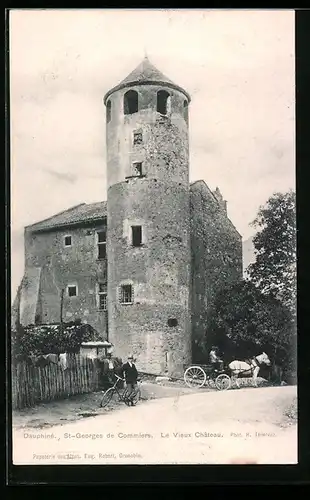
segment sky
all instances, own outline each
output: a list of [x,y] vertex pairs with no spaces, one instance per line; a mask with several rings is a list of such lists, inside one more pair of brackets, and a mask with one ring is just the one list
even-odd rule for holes
[[141,61],[146,53],[153,64],[170,79],[187,90],[191,96],[190,112],[190,181],[203,179],[211,189],[219,187],[228,205],[228,215],[245,241],[256,231],[249,225],[260,207],[273,193],[295,188],[295,79],[294,10],[143,10],[31,9],[10,11],[10,112],[11,134],[11,282],[13,296],[22,277],[24,268],[23,227],[83,202],[90,203],[106,199],[105,143],[105,111],[103,101],[104,94],[130,73]]

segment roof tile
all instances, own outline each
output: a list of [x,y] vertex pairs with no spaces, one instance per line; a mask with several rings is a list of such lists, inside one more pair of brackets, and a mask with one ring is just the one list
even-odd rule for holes
[[118,90],[132,85],[150,84],[155,83],[168,86],[179,90],[183,92],[187,97],[190,102],[190,97],[188,93],[178,85],[173,82],[161,72],[151,63],[146,56],[141,63],[124,79],[117,85],[111,89],[105,94],[104,99],[105,104],[109,95]]
[[89,204],[84,203],[70,208],[52,216],[51,217],[26,227],[33,231],[39,231],[65,226],[67,226],[104,219],[107,214],[107,205],[106,201]]

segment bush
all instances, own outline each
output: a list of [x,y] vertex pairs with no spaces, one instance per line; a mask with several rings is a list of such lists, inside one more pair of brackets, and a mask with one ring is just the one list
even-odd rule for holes
[[56,354],[65,353],[78,353],[82,342],[86,342],[92,340],[100,340],[97,332],[90,325],[81,323],[79,319],[77,321],[60,324],[40,325],[30,325],[26,327],[18,326],[12,334],[12,352],[13,356],[20,355],[39,355],[52,353]]

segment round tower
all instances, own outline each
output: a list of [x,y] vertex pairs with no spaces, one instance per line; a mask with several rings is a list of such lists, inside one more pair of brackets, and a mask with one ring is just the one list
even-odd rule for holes
[[125,359],[130,351],[136,357],[138,369],[147,373],[175,376],[183,373],[183,366],[191,362],[190,285],[189,172],[188,109],[190,98],[187,92],[172,82],[160,72],[146,58],[125,80],[105,94],[106,118],[107,173],[108,194],[107,199],[108,318],[109,339],[115,346],[116,353]]

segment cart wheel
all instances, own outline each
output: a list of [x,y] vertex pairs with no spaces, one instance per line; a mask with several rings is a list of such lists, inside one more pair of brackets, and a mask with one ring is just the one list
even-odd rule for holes
[[219,390],[228,390],[231,386],[231,379],[228,375],[224,374],[223,374],[216,376],[215,382],[216,388]]
[[184,381],[187,386],[192,388],[193,387],[203,387],[206,381],[206,374],[203,369],[199,366],[192,366],[188,368],[187,368],[184,374]]

